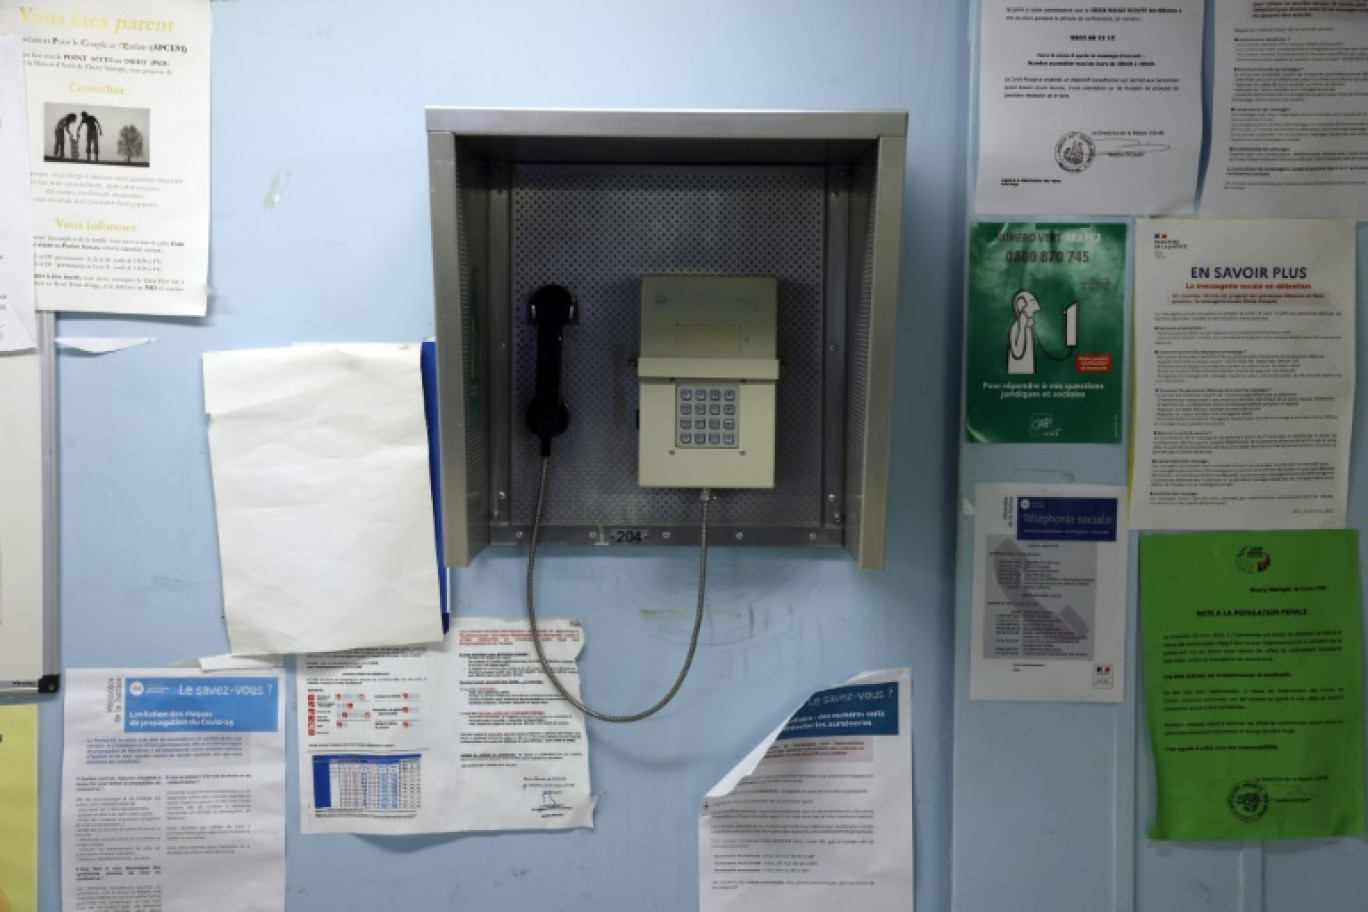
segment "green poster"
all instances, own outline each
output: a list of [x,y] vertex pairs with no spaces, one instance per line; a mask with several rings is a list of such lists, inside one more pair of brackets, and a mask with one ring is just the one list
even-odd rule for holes
[[1142,536],[1139,546],[1146,713],[1155,762],[1157,805],[1150,838],[1178,840],[1304,838],[1364,834],[1364,738],[1359,577],[1356,530],[1241,532]]
[[966,358],[966,434],[970,443],[1029,442],[1116,443],[1121,441],[1122,375],[1126,225],[1117,223],[1081,224],[1043,223],[976,223],[971,227]]

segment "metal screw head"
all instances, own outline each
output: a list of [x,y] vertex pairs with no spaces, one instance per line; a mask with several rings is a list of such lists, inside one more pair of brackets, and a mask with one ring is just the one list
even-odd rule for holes
[[503,501],[507,499],[507,494],[503,491],[499,491],[497,494],[497,498],[499,501]]
[[739,541],[744,538],[744,533],[739,531],[735,533],[735,539]]
[[810,532],[808,535],[808,539],[811,541],[816,541],[818,537],[816,532]]
[[827,501],[830,503],[835,503],[837,498],[836,494],[832,493],[827,495]]
[[517,539],[521,539],[524,537],[524,533],[522,531],[519,531],[515,532],[515,538]]
[[596,540],[598,537],[598,533],[595,531],[591,531],[588,533],[590,539]]
[[672,533],[668,531],[664,531],[662,534],[662,540],[671,540]]

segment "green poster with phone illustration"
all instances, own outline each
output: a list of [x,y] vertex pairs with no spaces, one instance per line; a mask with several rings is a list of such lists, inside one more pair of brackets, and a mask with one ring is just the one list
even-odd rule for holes
[[971,225],[966,356],[966,435],[969,442],[1119,443],[1121,439],[1126,224],[987,223]]

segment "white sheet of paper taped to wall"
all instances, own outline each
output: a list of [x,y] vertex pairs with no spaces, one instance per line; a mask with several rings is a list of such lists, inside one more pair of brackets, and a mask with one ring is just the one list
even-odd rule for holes
[[417,344],[369,344],[361,345],[314,345],[204,355],[205,398],[230,651],[236,655],[311,652],[435,642],[442,638],[426,433]]
[[[468,831],[592,828],[597,798],[591,795],[586,718],[555,691],[536,660],[526,619],[452,618],[451,633],[442,645],[372,649],[299,656],[295,666],[299,771],[300,826],[303,833],[407,834]],[[585,640],[578,622],[545,618],[538,623],[539,638],[550,664],[571,694],[579,695],[579,675],[575,663]]]
[[0,222],[0,352],[28,351],[35,347],[36,329],[34,274],[33,212],[30,176],[29,135],[25,118],[26,106],[22,45],[19,36],[0,34],[0,210],[5,216]]
[[827,912],[832,909],[856,908],[869,912],[911,912],[913,905],[913,806],[911,756],[911,672],[907,668],[862,673],[837,686],[818,691],[726,775],[703,799],[699,822],[700,912],[739,912],[760,908],[802,912]]

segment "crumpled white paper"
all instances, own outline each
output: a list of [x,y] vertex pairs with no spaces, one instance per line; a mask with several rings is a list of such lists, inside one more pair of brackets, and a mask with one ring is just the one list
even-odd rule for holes
[[229,641],[233,655],[315,652],[433,642],[442,638],[427,446],[417,344],[314,345],[204,355],[205,398]]

